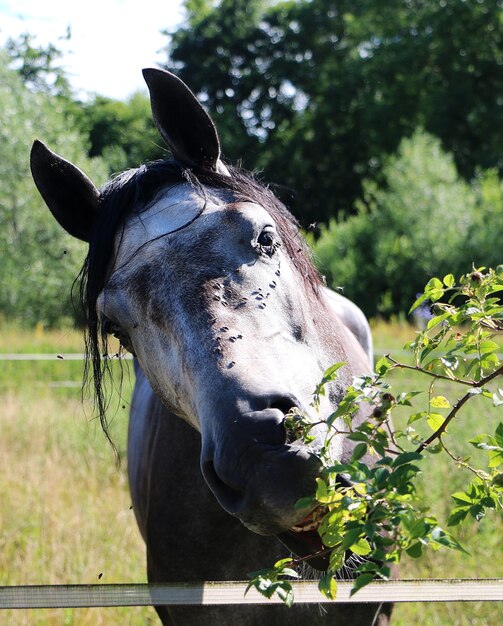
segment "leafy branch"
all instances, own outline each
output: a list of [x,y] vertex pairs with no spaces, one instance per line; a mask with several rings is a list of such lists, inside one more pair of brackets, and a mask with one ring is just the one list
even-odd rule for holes
[[[463,396],[458,400],[443,422],[435,432],[419,445],[416,452],[421,452],[436,439],[440,439],[441,434],[446,431],[448,425],[455,417],[465,403],[476,395],[477,391],[499,376],[503,375],[503,366],[501,366],[492,373],[479,381],[471,383],[471,389]],[[466,381],[455,381],[464,383]]]
[[[500,333],[503,329],[503,308],[499,296],[503,290],[503,265],[495,269],[477,268],[456,282],[452,275],[431,279],[412,307],[411,313],[427,309],[427,325],[406,348],[411,354],[414,364],[398,361],[388,354],[378,360],[373,374],[356,378],[347,390],[336,411],[326,419],[327,433],[319,454],[323,467],[315,493],[298,502],[299,508],[312,510],[310,528],[315,528],[324,546],[320,553],[329,554],[329,568],[320,578],[319,588],[330,599],[337,594],[336,578],[349,571],[354,581],[352,594],[376,578],[386,579],[404,555],[419,559],[428,546],[435,550],[443,547],[465,551],[448,530],[441,527],[435,514],[419,499],[416,486],[425,455],[442,454],[459,468],[471,472],[473,476],[465,491],[451,493],[454,505],[447,520],[447,527],[453,527],[468,519],[482,520],[488,510],[503,509],[503,423],[496,424],[494,435],[476,434],[468,443],[487,454],[487,469],[475,467],[470,459],[456,456],[444,442],[449,426],[462,415],[464,406],[474,397],[484,398],[498,408],[503,406],[503,389],[493,388],[495,381],[503,375]],[[272,568],[252,574],[250,584],[266,595],[279,592],[288,605],[294,603],[290,577],[299,577],[299,565],[310,557],[283,559]],[[285,426],[291,437],[311,444],[315,439],[311,432],[317,423],[296,410],[286,417]],[[426,390],[412,390],[392,395],[392,376],[395,370],[413,371],[429,381]],[[326,371],[314,394],[313,406],[318,409],[320,401],[345,363],[336,363]],[[342,435],[354,445],[349,458],[336,458],[334,442]],[[452,403],[445,395],[437,395],[435,388],[438,381],[455,389],[469,388]],[[359,425],[354,419],[363,408],[370,416]],[[403,423],[404,409],[407,413],[406,428],[393,428],[392,421]],[[421,434],[425,427],[433,432],[427,436]]]

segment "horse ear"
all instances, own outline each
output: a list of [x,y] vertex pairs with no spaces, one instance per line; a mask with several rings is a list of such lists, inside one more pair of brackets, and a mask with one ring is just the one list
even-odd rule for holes
[[215,125],[195,96],[185,83],[172,73],[161,69],[149,68],[143,70],[143,75],[149,89],[153,119],[158,130],[170,149],[174,158],[183,164],[189,166],[198,165],[218,172],[225,175],[229,175],[228,171],[220,159],[220,144]]
[[89,242],[98,206],[99,192],[89,178],[77,167],[51,151],[41,142],[36,140],[32,147],[30,158],[30,165],[33,178],[38,189],[48,207],[61,226],[70,234],[79,239]]

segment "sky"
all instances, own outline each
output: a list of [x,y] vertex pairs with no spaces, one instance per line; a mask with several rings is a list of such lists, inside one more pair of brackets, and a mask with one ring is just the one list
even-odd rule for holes
[[[155,66],[166,61],[166,55],[159,51],[167,44],[167,38],[160,33],[161,29],[171,29],[182,21],[181,0],[51,0],[0,0],[0,46],[10,37],[14,38],[25,32],[35,35],[37,46],[52,43],[65,52],[60,64],[66,71],[72,86],[81,98],[88,94],[98,94],[123,100],[139,89],[147,91],[141,73],[142,68]],[[70,26],[72,38],[68,41],[63,40]]]

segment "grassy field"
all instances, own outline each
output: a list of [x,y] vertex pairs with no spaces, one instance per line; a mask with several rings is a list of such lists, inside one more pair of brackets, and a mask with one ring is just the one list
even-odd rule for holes
[[[113,454],[92,414],[92,402],[81,399],[82,362],[56,359],[51,361],[0,361],[0,471],[2,490],[2,506],[0,510],[0,585],[56,583],[85,583],[146,582],[144,549],[130,506],[124,462],[117,468]],[[460,538],[470,551],[470,555],[450,552],[432,552],[420,561],[404,561],[400,577],[503,577],[501,541],[503,526],[501,518],[493,517],[463,529]],[[14,626],[97,625],[134,625],[159,623],[152,608],[125,608],[121,609],[100,609],[5,611],[0,614],[0,622]],[[484,603],[407,605],[396,607],[394,625],[484,625],[501,623],[501,606]],[[45,332],[40,328],[31,332],[0,326],[0,352],[82,352],[81,334],[74,331]],[[470,477],[432,456],[421,479],[425,497],[436,504],[435,511],[444,521],[449,509],[449,494],[456,483],[460,488]],[[450,438],[454,449],[472,433],[494,429],[495,410],[474,401],[451,431]],[[402,346],[414,333],[408,326],[377,324],[374,329],[377,355],[389,351],[399,355]],[[124,452],[131,383],[126,375],[121,397],[114,390],[112,432],[120,450]],[[411,385],[410,377],[397,375],[396,386]]]

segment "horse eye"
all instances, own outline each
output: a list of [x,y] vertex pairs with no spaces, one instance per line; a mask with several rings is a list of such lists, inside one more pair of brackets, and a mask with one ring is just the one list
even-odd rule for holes
[[109,319],[105,318],[102,322],[102,328],[105,334],[107,334],[112,335],[116,337],[120,336],[121,332],[121,331],[120,327]]
[[118,339],[122,347],[129,352],[134,355],[135,354],[130,340],[128,335],[116,324],[107,318],[102,321],[102,327],[104,332],[109,335],[113,335],[117,339]]
[[265,253],[270,256],[272,256],[277,248],[280,244],[275,239],[275,235],[273,231],[268,229],[264,229],[259,236],[257,240],[257,244],[260,251]]
[[263,231],[260,235],[258,239],[259,246],[260,245],[264,247],[265,247],[273,245],[274,241],[273,237],[271,232],[265,231]]

